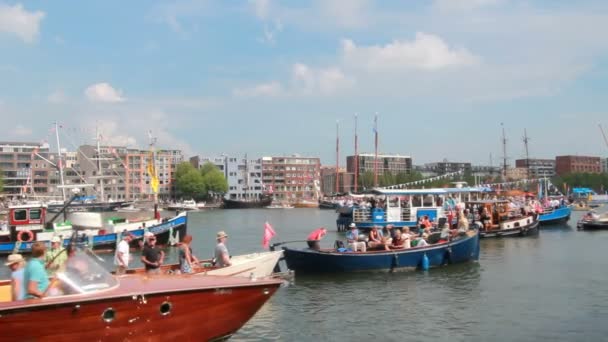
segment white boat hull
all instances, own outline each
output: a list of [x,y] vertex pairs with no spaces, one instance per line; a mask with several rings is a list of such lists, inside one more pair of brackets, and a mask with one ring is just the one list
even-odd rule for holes
[[283,250],[279,251],[274,251],[257,253],[235,256],[231,258],[232,265],[227,267],[216,269],[201,274],[246,277],[266,277],[271,275],[274,271],[274,269],[279,260],[283,255]]

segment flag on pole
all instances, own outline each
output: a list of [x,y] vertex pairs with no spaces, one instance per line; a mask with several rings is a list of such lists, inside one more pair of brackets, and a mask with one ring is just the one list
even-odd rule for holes
[[276,233],[272,227],[268,222],[265,222],[264,227],[263,241],[262,242],[263,248],[269,248],[269,244],[271,239],[276,235]]
[[149,175],[150,179],[150,183],[152,190],[155,194],[157,194],[159,190],[159,181],[154,164],[153,154],[151,153],[149,162],[147,166],[147,172]]

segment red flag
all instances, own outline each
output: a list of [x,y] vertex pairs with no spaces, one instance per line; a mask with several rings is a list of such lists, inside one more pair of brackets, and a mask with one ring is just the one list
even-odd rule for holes
[[267,221],[264,225],[264,231],[263,240],[262,242],[263,248],[269,248],[269,244],[271,239],[276,235],[276,233],[272,227]]

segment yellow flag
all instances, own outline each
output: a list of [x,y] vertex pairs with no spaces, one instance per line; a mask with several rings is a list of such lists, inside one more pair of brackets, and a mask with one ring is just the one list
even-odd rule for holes
[[149,162],[147,166],[147,173],[149,174],[150,178],[150,183],[152,190],[154,193],[158,193],[159,189],[159,181],[154,165],[153,155],[151,153]]

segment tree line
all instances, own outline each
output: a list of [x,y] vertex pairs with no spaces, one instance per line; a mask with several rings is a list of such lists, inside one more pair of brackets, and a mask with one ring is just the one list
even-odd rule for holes
[[228,192],[228,183],[223,174],[216,166],[209,162],[205,164],[198,170],[188,162],[182,162],[176,166],[175,179],[176,197],[189,198],[196,200],[208,199],[216,195]]

